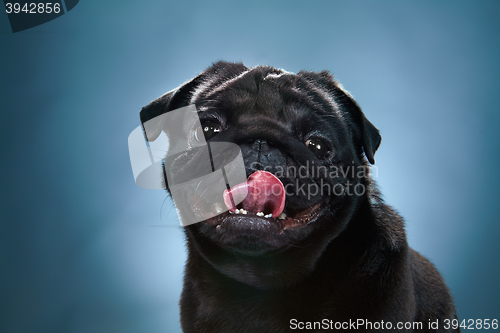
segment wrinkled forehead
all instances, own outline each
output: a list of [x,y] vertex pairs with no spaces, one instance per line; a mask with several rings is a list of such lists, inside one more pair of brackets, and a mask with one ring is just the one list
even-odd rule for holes
[[222,112],[226,115],[237,117],[241,120],[251,117],[274,118],[281,120],[293,120],[300,121],[304,120],[311,121],[327,120],[331,122],[341,122],[343,117],[339,106],[332,95],[319,86],[308,80],[295,74],[279,70],[267,73],[260,71],[248,71],[230,79],[222,80],[211,78],[197,88],[192,96],[191,103],[196,104],[199,112]]

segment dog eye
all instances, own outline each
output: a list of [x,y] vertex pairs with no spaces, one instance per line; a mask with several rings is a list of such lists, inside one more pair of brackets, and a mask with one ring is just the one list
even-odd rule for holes
[[210,140],[213,137],[221,131],[221,125],[215,121],[204,121],[206,122],[202,122],[201,127],[196,131],[195,136],[196,140],[201,141],[200,139],[204,136],[206,141]]
[[320,158],[324,158],[325,157],[329,154],[330,150],[330,149],[327,143],[326,144],[323,140],[316,138],[311,138],[313,139],[308,139],[305,144],[312,151],[316,157]]

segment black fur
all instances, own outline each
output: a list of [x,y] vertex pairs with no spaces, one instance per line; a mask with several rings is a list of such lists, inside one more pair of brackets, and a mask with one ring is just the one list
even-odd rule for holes
[[[181,304],[181,321],[184,332],[291,332],[291,319],[301,322],[320,322],[324,319],[334,322],[362,319],[374,322],[422,322],[424,332],[447,332],[444,320],[456,318],[452,298],[442,278],[432,264],[408,246],[402,218],[382,201],[372,179],[350,174],[333,177],[325,171],[305,178],[291,175],[278,175],[280,166],[354,168],[366,170],[382,140],[378,131],[365,117],[358,105],[328,72],[301,72],[294,74],[270,67],[260,66],[250,69],[241,64],[218,62],[190,81],[154,101],[142,109],[140,116],[143,123],[163,113],[191,104],[196,104],[201,121],[214,119],[221,124],[222,131],[210,141],[234,142],[241,147],[248,175],[258,169],[265,169],[276,174],[284,184],[296,189],[302,185],[325,183],[332,185],[360,184],[366,190],[363,194],[347,195],[320,194],[309,196],[298,194],[287,195],[286,210],[291,213],[319,204],[322,211],[315,220],[301,227],[280,231],[278,226],[268,225],[251,229],[242,218],[241,223],[198,223],[186,227],[188,254]],[[330,146],[332,153],[324,159],[314,156],[304,143],[311,136],[320,137]],[[163,129],[148,130],[149,140],[154,140]],[[440,326],[436,331],[427,325],[438,318]],[[409,332],[414,330],[394,328],[390,331]],[[358,331],[385,331],[363,328]],[[329,331],[317,327],[311,331]]]

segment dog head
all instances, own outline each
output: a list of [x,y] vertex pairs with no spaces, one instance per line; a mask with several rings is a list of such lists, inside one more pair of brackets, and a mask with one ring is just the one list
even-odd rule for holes
[[[378,130],[368,121],[355,101],[334,79],[328,72],[300,72],[295,74],[270,67],[260,66],[250,69],[241,64],[224,62],[218,62],[190,81],[158,98],[142,109],[140,115],[142,123],[173,110],[194,104],[198,112],[202,133],[208,143],[225,142],[235,144],[240,148],[244,162],[247,181],[224,191],[225,211],[216,216],[186,227],[189,252],[201,260],[209,261],[217,271],[242,282],[262,288],[290,285],[311,272],[326,245],[344,230],[357,206],[367,199],[370,185],[368,163],[374,163],[374,154],[381,140]],[[187,168],[196,166],[201,156],[194,154],[174,157],[164,164],[166,168]],[[159,127],[148,131],[148,140],[154,140],[164,128]],[[232,199],[244,189],[245,199],[237,205]],[[165,181],[165,188],[169,191],[169,184]]]

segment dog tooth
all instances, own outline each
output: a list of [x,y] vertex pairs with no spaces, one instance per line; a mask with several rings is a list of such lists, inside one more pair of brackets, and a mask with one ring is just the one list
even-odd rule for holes
[[286,218],[286,214],[283,212],[279,215],[279,219],[285,219]]
[[256,215],[259,216],[264,216],[264,213],[262,212],[257,212]]
[[236,209],[235,212],[236,214],[240,214],[240,210],[238,209]]
[[267,214],[269,215],[266,215],[263,217],[270,218],[272,217],[272,214]]
[[245,214],[249,213],[245,210],[242,209],[239,211],[243,213],[241,214]]

